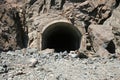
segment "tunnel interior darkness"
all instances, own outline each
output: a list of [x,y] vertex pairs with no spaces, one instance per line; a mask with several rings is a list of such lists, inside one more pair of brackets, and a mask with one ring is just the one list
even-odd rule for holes
[[42,49],[50,48],[51,49],[55,49],[56,52],[64,51],[68,51],[68,52],[72,50],[76,50],[80,48],[81,36],[81,34],[78,29],[71,24],[63,22],[59,22],[55,23],[47,27],[47,30],[46,28],[42,35]]

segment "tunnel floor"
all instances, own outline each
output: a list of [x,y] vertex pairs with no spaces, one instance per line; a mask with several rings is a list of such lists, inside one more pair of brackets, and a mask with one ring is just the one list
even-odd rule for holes
[[56,23],[49,26],[44,32],[42,36],[43,37],[42,42],[42,49],[50,48],[55,49],[56,52],[64,51],[68,51],[68,52],[72,50],[76,50],[80,48],[80,44],[81,36],[80,32],[72,25],[67,23],[59,22],[60,23]]

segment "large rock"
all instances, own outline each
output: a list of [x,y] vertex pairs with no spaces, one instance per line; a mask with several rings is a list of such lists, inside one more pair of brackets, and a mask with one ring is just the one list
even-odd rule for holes
[[[113,45],[114,46],[114,42],[112,45],[112,41],[114,38],[114,34],[112,32],[112,27],[111,26],[101,25],[90,25],[89,28],[89,35],[91,39],[91,43],[94,50],[96,52],[101,49],[99,48],[101,47],[108,50],[109,52],[115,53],[113,52],[112,51],[112,50],[110,52],[109,50],[110,50],[109,47],[110,49]],[[113,48],[114,49],[116,48]]]
[[114,27],[113,28],[113,32],[115,37],[114,36],[114,41],[116,45],[116,53],[119,53],[120,55],[120,16],[117,15],[120,15],[120,6],[118,6],[113,12],[112,16],[107,20],[106,20],[104,24],[110,26]]

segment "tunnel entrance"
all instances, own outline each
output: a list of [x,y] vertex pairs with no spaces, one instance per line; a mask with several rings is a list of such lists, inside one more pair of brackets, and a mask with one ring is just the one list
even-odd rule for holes
[[81,33],[79,31],[76,27],[69,23],[62,22],[59,22],[55,23],[47,27],[47,30],[46,28],[42,35],[42,49],[50,48],[55,49],[56,52],[64,51],[68,51],[68,52],[72,50],[76,50],[80,48],[81,37]]

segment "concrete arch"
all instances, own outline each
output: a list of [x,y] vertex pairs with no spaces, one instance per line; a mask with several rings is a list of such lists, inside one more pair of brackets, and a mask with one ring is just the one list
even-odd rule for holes
[[62,51],[66,51],[65,50],[69,52],[69,51],[74,50],[78,50],[80,47],[82,35],[79,29],[70,23],[69,21],[65,20],[56,20],[58,21],[53,21],[53,22],[47,25],[42,29],[42,32],[41,37],[42,35],[41,46],[42,50],[48,48],[56,49],[54,50],[58,52]]
[[51,22],[49,22],[42,28],[41,33],[45,33],[44,32],[48,27],[50,27],[50,25],[61,22],[71,24],[71,22],[65,19],[61,19],[63,20],[54,20]]

